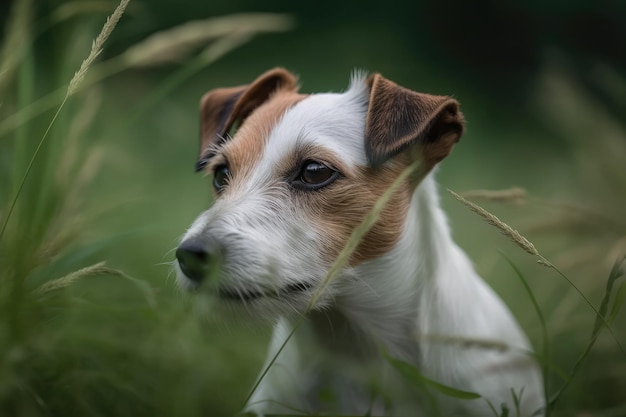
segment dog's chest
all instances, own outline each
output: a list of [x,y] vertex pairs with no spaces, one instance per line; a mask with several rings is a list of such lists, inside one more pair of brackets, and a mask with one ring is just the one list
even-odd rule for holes
[[308,337],[312,339],[325,352],[330,356],[338,358],[345,357],[353,361],[366,362],[370,362],[376,357],[378,352],[374,341],[361,329],[355,326],[340,312],[335,309],[331,308],[320,311],[315,311],[310,313],[308,320],[310,329]]
[[[404,405],[411,404],[411,409],[415,411],[416,401],[416,393],[402,376],[395,371],[383,355],[384,347],[377,343],[361,329],[357,328],[342,314],[335,309],[312,312],[307,320],[307,324],[298,335],[298,344],[301,348],[307,374],[312,377],[307,397],[309,402],[316,411],[334,410],[354,413],[356,406],[362,414],[386,415]],[[417,346],[415,346],[413,359],[406,359],[415,363],[417,359]]]

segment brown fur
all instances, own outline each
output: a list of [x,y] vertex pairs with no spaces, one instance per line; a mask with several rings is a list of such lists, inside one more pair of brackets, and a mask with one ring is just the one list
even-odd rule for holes
[[236,135],[236,140],[229,141],[222,147],[221,156],[227,161],[232,174],[239,181],[243,181],[255,166],[262,156],[269,135],[282,116],[287,110],[306,97],[305,95],[289,92],[278,91],[274,96],[259,107],[248,117],[247,122],[242,125]]
[[[370,87],[370,99],[365,132],[365,148],[371,167],[346,167],[334,154],[313,145],[300,149],[273,169],[280,175],[289,175],[308,159],[324,163],[343,174],[336,181],[320,190],[304,191],[292,190],[296,202],[302,211],[319,226],[324,240],[321,244],[326,260],[334,261],[347,242],[353,232],[400,173],[417,157],[424,161],[423,171],[429,171],[448,154],[463,132],[463,118],[456,101],[451,98],[418,93],[401,87],[375,73],[367,80]],[[202,144],[203,152],[226,134],[235,123],[242,123],[235,139],[224,144],[208,168],[213,169],[217,164],[228,163],[234,179],[233,186],[244,181],[261,157],[270,132],[286,111],[307,96],[298,94],[295,77],[283,69],[274,69],[262,75],[249,86],[213,90],[204,96],[202,102]],[[396,245],[402,234],[412,192],[423,174],[417,179],[410,178],[385,206],[378,221],[365,236],[350,259],[350,265],[354,266],[385,254]]]
[[[360,167],[344,173],[345,178],[341,177],[329,186],[317,191],[299,193],[297,197],[301,210],[305,211],[319,228],[324,239],[321,244],[324,257],[330,262],[334,261],[347,242],[354,230],[358,227],[377,201],[407,165],[399,161],[393,163],[379,169]],[[391,250],[401,237],[411,198],[411,192],[408,182],[391,199],[385,206],[378,221],[364,237],[350,259],[349,264],[355,266],[365,261],[377,258]]]
[[228,88],[219,88],[208,92],[202,97],[200,106],[201,118],[201,139],[200,160],[209,159],[213,156],[208,149],[226,139],[227,134],[232,127],[238,123],[243,127],[243,122],[259,107],[279,92],[296,92],[298,88],[296,78],[289,72],[281,68],[275,68],[261,75],[250,85]]
[[201,138],[200,155],[200,159],[207,157],[205,153],[208,148],[219,140],[220,136],[224,136],[227,131],[226,124],[234,108],[236,102],[247,88],[247,86],[238,86],[240,87],[220,88],[205,93],[200,102],[200,132]]
[[453,146],[459,139],[463,131],[463,117],[458,108],[458,104],[453,98],[419,93],[401,87],[377,73],[367,78],[370,89],[370,102],[366,120],[365,147],[368,158],[372,166],[377,166],[417,144],[421,149],[420,156],[424,161],[427,170],[431,169],[451,152]]

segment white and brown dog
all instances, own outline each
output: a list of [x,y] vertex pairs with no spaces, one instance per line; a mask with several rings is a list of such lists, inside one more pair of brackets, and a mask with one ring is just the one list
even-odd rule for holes
[[[354,76],[346,93],[300,95],[295,77],[284,69],[273,69],[249,85],[211,90],[201,101],[202,144],[197,169],[212,174],[216,202],[193,223],[176,252],[178,282],[186,288],[204,288],[217,299],[217,307],[271,320],[276,325],[269,351],[268,365],[302,315],[307,314],[306,325],[288,342],[248,403],[247,409],[257,414],[302,411],[330,411],[356,414],[489,416],[506,408],[519,417],[543,414],[544,401],[542,379],[530,353],[529,342],[505,305],[475,272],[469,259],[453,241],[430,170],[448,154],[463,132],[463,118],[453,98],[412,92],[378,75]],[[407,178],[400,189],[395,192],[336,278],[320,289],[326,274],[353,232],[402,171],[419,159],[421,171]],[[467,400],[426,387],[416,388],[393,371],[385,355],[413,364],[424,377],[450,387],[479,394],[482,398]],[[214,260],[219,260],[219,272],[212,277],[207,272]],[[313,309],[306,309],[315,295]]]

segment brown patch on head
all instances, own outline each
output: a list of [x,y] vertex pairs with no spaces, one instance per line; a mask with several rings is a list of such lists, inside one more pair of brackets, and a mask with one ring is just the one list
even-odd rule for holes
[[289,72],[281,68],[276,68],[261,75],[250,85],[228,88],[218,88],[207,93],[202,97],[200,106],[201,118],[201,145],[199,161],[196,166],[196,170],[201,170],[214,155],[214,148],[227,139],[227,135],[230,129],[237,125],[243,127],[244,123],[255,110],[279,93],[295,93],[298,88],[296,78]]
[[227,161],[234,178],[243,181],[253,169],[262,156],[268,138],[271,132],[287,110],[306,97],[305,95],[289,92],[279,91],[252,113],[238,131],[234,138],[224,145],[221,153]]
[[205,150],[227,132],[226,124],[233,111],[236,102],[247,88],[247,86],[238,86],[240,87],[221,88],[210,91],[204,94],[200,103],[200,128],[201,142],[200,157],[202,158]]
[[[302,192],[299,197],[302,210],[306,211],[321,232],[322,240],[321,245],[324,257],[331,263],[335,260],[348,241],[353,232],[370,212],[378,200],[389,188],[394,181],[409,164],[399,159],[377,169],[366,167],[356,167],[323,189],[311,192]],[[377,222],[363,238],[348,262],[350,266],[355,266],[363,262],[377,258],[390,251],[398,242],[402,235],[412,193],[408,179],[406,184],[398,189],[384,207]]]

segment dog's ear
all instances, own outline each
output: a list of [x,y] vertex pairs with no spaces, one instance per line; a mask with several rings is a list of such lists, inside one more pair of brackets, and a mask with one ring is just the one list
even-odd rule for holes
[[418,152],[429,170],[448,155],[463,133],[463,117],[458,108],[458,102],[450,97],[429,95],[415,92],[399,86],[378,74],[373,74],[366,80],[370,89],[369,106],[366,120],[365,135],[365,148],[369,162],[374,167],[379,166],[389,159],[415,146],[419,146]]
[[196,171],[201,171],[213,155],[210,150],[212,145],[218,144],[227,138],[227,134],[232,129],[241,125],[252,112],[266,101],[276,92],[280,90],[293,91],[298,90],[297,81],[294,75],[282,68],[275,68],[261,75],[251,84],[237,87],[213,89],[203,96],[200,104],[201,146],[199,159],[196,165]]

